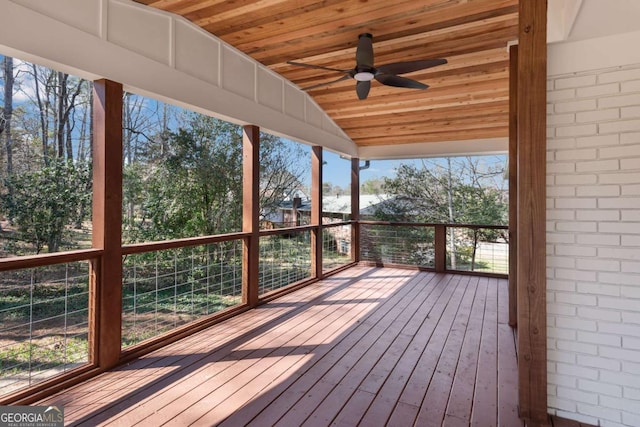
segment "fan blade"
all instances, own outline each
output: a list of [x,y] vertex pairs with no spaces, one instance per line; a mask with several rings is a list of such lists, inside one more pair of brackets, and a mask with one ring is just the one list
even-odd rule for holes
[[357,67],[364,67],[373,68],[374,56],[373,52],[372,39],[372,35],[368,33],[364,33],[359,35],[359,39],[357,48],[356,53],[356,61]]
[[379,74],[374,77],[377,81],[385,85],[390,86],[405,88],[421,89],[425,89],[429,87],[429,86],[418,81],[390,74]]
[[378,72],[385,74],[403,74],[424,69],[430,68],[435,66],[442,65],[447,63],[447,59],[432,59],[428,60],[422,60],[402,62],[387,64],[377,67]]
[[359,99],[362,100],[366,99],[369,93],[371,85],[371,81],[358,81],[356,85],[356,91]]
[[304,88],[301,89],[303,90],[310,90],[321,87],[326,86],[342,81],[346,80],[351,78],[350,75],[346,75],[338,79],[328,82],[321,83]]
[[313,69],[318,69],[330,71],[334,71],[343,73],[347,73],[351,70],[345,70],[327,67],[317,65],[300,63],[292,61],[287,61],[287,64]]

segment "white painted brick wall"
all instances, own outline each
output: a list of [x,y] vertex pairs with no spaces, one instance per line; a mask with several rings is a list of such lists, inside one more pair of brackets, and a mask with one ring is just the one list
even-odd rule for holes
[[602,426],[640,426],[640,65],[548,77],[547,209],[548,381],[549,411],[560,416]]

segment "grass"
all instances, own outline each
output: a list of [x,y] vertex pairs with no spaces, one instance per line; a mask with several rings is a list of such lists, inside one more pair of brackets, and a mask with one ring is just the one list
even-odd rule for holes
[[175,295],[166,290],[161,293],[150,292],[134,297],[132,293],[123,298],[124,303],[122,321],[122,347],[127,347],[157,336],[174,328],[198,319],[199,317],[211,314],[237,304],[241,301],[241,296],[223,296],[212,293],[196,292],[192,293],[188,292]]
[[[475,265],[472,266],[471,260],[473,247],[469,245],[464,246],[460,244],[456,249],[457,253],[456,270],[482,272],[502,274],[508,274],[508,245],[503,243],[479,242],[478,249],[476,252]],[[448,254],[447,266],[451,268],[450,261]]]
[[61,367],[88,362],[88,341],[86,336],[66,337],[59,334],[38,337],[28,342],[17,342],[7,345],[0,350],[0,382],[24,381],[25,377],[34,373],[49,370],[57,370]]

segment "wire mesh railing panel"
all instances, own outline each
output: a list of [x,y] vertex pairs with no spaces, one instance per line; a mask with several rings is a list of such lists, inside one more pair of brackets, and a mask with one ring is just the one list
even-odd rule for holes
[[364,261],[386,264],[392,264],[416,266],[426,268],[435,268],[434,228],[430,226],[396,225],[360,224],[360,258]]
[[456,227],[448,226],[446,247],[447,253],[447,269],[454,271],[469,271],[487,273],[508,274],[509,266],[509,244],[506,237],[507,229]]
[[123,301],[122,324],[122,344],[125,348],[162,334],[180,326],[238,304],[242,302],[242,242],[237,240],[211,244],[128,255],[123,260]]
[[9,271],[0,273],[0,395],[4,395],[35,384],[85,364],[89,363],[89,261],[76,262]]
[[282,288],[299,281],[311,277],[311,255],[310,230],[292,231],[290,233],[264,236],[260,236],[259,287],[259,295]]
[[322,230],[323,245],[322,260],[324,272],[334,269],[352,262],[351,250],[352,234],[352,227],[350,224],[344,225],[326,226]]

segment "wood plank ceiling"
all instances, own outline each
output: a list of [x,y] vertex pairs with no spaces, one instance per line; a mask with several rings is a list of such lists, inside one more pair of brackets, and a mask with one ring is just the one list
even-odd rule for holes
[[359,146],[386,145],[499,137],[508,137],[508,42],[516,39],[518,30],[518,0],[411,0],[405,1],[371,0],[136,0],[141,3],[181,15],[257,60],[303,88],[338,79],[343,75],[336,72],[296,67],[286,63],[292,61],[341,69],[352,69],[355,65],[355,55],[359,33],[373,34],[374,66],[396,62],[438,58],[447,58],[448,64],[403,75],[429,85],[430,89],[422,90],[389,87],[373,81],[367,100],[359,100],[355,91],[355,81],[350,79],[308,91],[315,100]]

